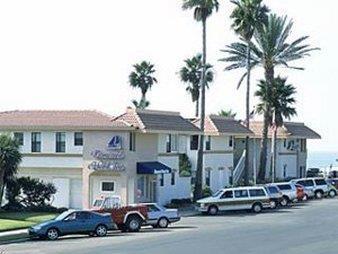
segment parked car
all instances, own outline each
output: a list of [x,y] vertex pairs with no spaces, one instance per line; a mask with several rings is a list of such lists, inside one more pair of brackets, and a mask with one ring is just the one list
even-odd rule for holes
[[278,204],[279,206],[283,199],[283,197],[282,193],[276,185],[270,184],[268,184],[264,186],[265,189],[269,195],[271,200],[271,208],[273,209],[277,208]]
[[338,183],[338,179],[335,179],[329,178],[325,181],[328,183],[329,187],[328,197],[334,198],[333,197],[337,196],[338,192],[337,189]]
[[[314,192],[315,198],[320,199],[324,197],[325,196],[329,195],[329,191],[330,189],[329,185],[324,178],[305,178],[301,179],[298,179],[291,181],[295,183],[295,184],[299,184],[303,186],[304,186],[305,189],[311,190]],[[332,190],[330,194],[335,196],[335,192],[334,194]]]
[[264,187],[239,187],[235,188],[229,188],[220,190],[210,197],[204,198],[197,201],[199,205],[199,211],[203,213],[207,213],[211,215],[216,215],[219,211],[238,210],[251,210],[256,213],[261,212],[263,208],[270,208],[273,206],[273,202]]
[[115,196],[99,196],[94,202],[91,210],[101,213],[108,213],[111,215],[112,219],[116,224],[118,229],[124,232],[128,231],[131,232],[138,232],[143,224],[148,220],[148,208],[143,205],[134,205],[122,206],[120,198]]
[[282,193],[282,199],[280,203],[282,206],[286,206],[290,203],[298,200],[297,189],[294,183],[291,183],[286,182],[282,183],[276,183],[275,186],[277,186]]
[[167,228],[170,223],[178,222],[180,219],[180,217],[177,209],[167,209],[155,203],[144,203],[140,205],[147,206],[148,210],[148,218],[144,223],[144,225],[150,225],[154,227],[155,228]]
[[50,240],[55,240],[61,236],[73,234],[85,234],[96,235],[101,237],[106,235],[108,230],[114,229],[114,224],[109,214],[101,214],[89,211],[82,211],[68,210],[58,216],[54,219],[41,223],[29,228],[28,232],[30,237],[33,238],[37,237],[42,238],[46,238]]

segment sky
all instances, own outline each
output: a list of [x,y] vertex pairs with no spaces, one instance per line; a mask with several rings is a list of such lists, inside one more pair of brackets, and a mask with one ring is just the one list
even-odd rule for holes
[[[200,52],[202,47],[201,24],[194,21],[192,12],[181,10],[181,0],[132,0],[116,1],[60,0],[56,1],[42,0],[0,1],[0,83],[1,91],[0,110],[47,109],[96,109],[115,115],[121,114],[131,104],[131,100],[140,98],[140,91],[129,86],[127,77],[132,70],[132,65],[144,60],[154,63],[158,82],[147,95],[151,103],[150,109],[177,111],[188,117],[193,115],[195,108],[177,73],[183,64],[183,60]],[[338,117],[338,105],[337,101],[338,89],[334,74],[338,72],[337,58],[338,32],[337,1],[327,0],[318,1],[308,0],[266,0],[265,2],[273,12],[293,18],[294,26],[291,40],[304,35],[310,35],[309,44],[322,48],[306,59],[296,62],[297,66],[306,67],[305,71],[292,71],[284,69],[277,69],[276,73],[286,77],[297,89],[297,106],[298,116],[291,120],[304,122],[322,135],[322,140],[310,141],[309,146],[310,151],[338,151],[338,137],[337,133]],[[216,113],[222,109],[231,109],[238,113],[238,118],[244,118],[245,108],[245,87],[236,90],[241,71],[224,72],[225,63],[217,61],[225,55],[219,50],[238,39],[230,28],[231,22],[229,16],[233,7],[228,0],[220,0],[220,10],[212,16],[207,22],[207,42],[208,62],[214,65],[215,79],[207,93],[207,113]],[[258,68],[252,75],[252,106],[257,102],[253,95],[257,81],[262,77],[262,73]]]

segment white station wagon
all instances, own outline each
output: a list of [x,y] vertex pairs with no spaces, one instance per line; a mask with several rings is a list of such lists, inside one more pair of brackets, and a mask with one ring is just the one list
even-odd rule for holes
[[216,192],[213,196],[198,200],[197,202],[199,205],[199,211],[203,213],[207,213],[211,215],[216,215],[219,211],[238,210],[251,210],[256,213],[261,212],[263,208],[273,208],[273,202],[270,198],[264,187],[237,187],[235,188],[229,188],[220,190]]

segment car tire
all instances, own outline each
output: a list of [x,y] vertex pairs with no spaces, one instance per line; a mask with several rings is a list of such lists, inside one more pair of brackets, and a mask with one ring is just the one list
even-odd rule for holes
[[208,214],[213,216],[217,215],[218,211],[219,210],[217,206],[213,205],[209,207],[208,210]]
[[316,193],[315,191],[315,198],[318,199],[322,199],[323,197],[323,193],[321,191],[317,191]]
[[159,219],[157,224],[158,228],[167,228],[169,224],[169,222],[167,218],[163,217]]
[[107,227],[104,225],[98,225],[95,230],[95,234],[99,237],[103,237],[107,235]]
[[272,209],[276,209],[278,205],[279,204],[275,201],[274,200],[270,201],[270,208]]
[[289,199],[287,197],[283,196],[281,201],[280,202],[280,203],[282,207],[286,207],[289,203]]
[[330,198],[334,198],[337,194],[335,190],[330,190],[328,194],[328,195]]
[[260,213],[262,210],[262,205],[259,203],[255,203],[254,205],[253,203],[252,210],[254,213]]
[[126,223],[126,226],[129,232],[138,232],[140,230],[141,226],[141,219],[137,216],[129,216]]
[[48,240],[52,240],[53,241],[58,239],[60,235],[59,231],[57,231],[59,230],[55,228],[51,228],[49,229],[48,229],[46,233],[46,237]]

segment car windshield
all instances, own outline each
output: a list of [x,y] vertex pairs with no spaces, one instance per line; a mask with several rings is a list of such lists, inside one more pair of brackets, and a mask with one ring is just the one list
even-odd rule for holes
[[61,214],[54,218],[54,220],[56,220],[60,221],[64,219],[74,211],[66,211],[62,213]]
[[218,197],[222,192],[223,194],[223,190],[220,190],[216,192],[211,196],[214,197]]

